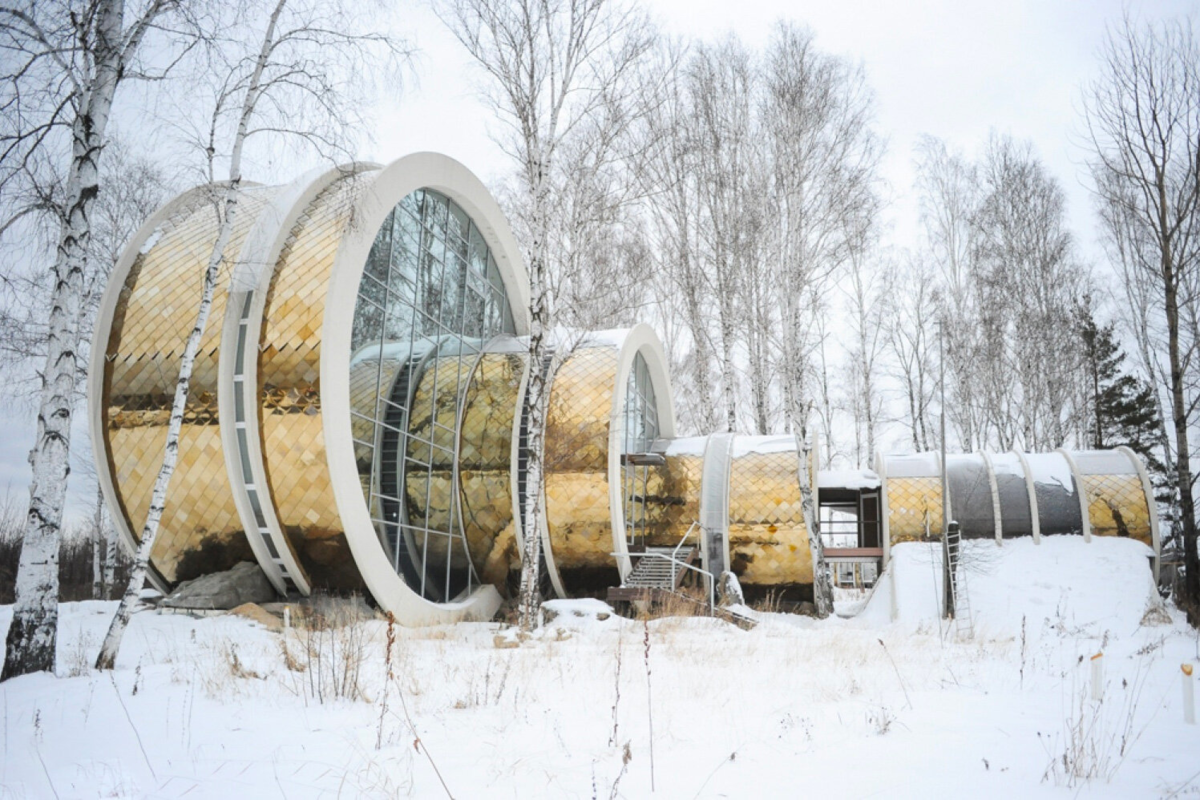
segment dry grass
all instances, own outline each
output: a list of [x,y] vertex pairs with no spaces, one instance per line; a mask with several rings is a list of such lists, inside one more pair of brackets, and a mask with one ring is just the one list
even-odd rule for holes
[[314,701],[320,704],[336,700],[371,700],[366,695],[363,667],[374,647],[383,648],[380,626],[374,615],[356,595],[346,599],[316,593],[306,606],[307,612],[295,620],[296,626],[285,631],[280,647],[286,668],[285,683],[307,701]]
[[1050,758],[1042,780],[1073,789],[1096,780],[1110,782],[1134,745],[1152,720],[1153,716],[1140,727],[1135,726],[1135,720],[1150,669],[1156,657],[1140,656],[1133,680],[1122,680],[1120,688],[1106,683],[1102,700],[1091,700],[1089,686],[1073,687],[1072,703],[1064,720],[1062,733],[1057,736],[1038,734]]
[[751,606],[754,610],[764,613],[783,613],[782,601],[780,595],[776,590],[772,589],[763,597],[753,602]]
[[650,620],[666,618],[689,618],[710,616],[707,593],[700,588],[682,587],[674,593],[663,593],[655,600],[631,604],[634,618],[640,620]]
[[84,632],[77,637],[74,642],[70,644],[62,655],[64,663],[66,677],[77,677],[89,674],[98,648],[92,636]]

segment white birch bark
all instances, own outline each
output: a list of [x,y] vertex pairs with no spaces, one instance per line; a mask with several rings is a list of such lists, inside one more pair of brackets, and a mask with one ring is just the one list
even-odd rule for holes
[[557,149],[575,127],[594,117],[606,100],[605,91],[623,80],[648,48],[645,19],[606,0],[567,0],[561,4],[534,0],[445,0],[435,5],[435,11],[490,79],[493,106],[507,121],[512,137],[502,144],[519,166],[519,175],[529,200],[530,227],[526,255],[530,276],[530,329],[527,397],[529,412],[523,560],[519,596],[519,624],[526,633],[537,625],[539,605],[540,524],[547,390],[541,367],[547,351],[545,337],[553,322],[549,281],[552,215],[559,214],[551,183]]
[[111,600],[113,591],[115,587],[115,570],[117,561],[120,556],[120,545],[114,528],[110,518],[104,529],[104,542],[105,550],[102,580],[103,593],[101,600]]
[[88,81],[76,87],[77,111],[71,128],[72,152],[66,187],[66,198],[53,271],[54,281],[49,312],[47,349],[38,412],[36,441],[30,456],[32,475],[29,506],[15,590],[16,602],[6,640],[5,664],[0,680],[38,671],[54,671],[57,627],[58,565],[62,514],[69,472],[70,437],[76,382],[78,328],[90,234],[90,215],[98,193],[99,159],[116,89],[121,79],[124,55],[140,38],[123,43],[123,0],[106,0],[96,8],[94,67]]
[[104,508],[104,499],[102,491],[97,487],[97,493],[95,509],[93,517],[93,528],[91,537],[92,547],[92,571],[93,575],[92,596],[93,601],[104,599],[104,577],[106,570],[103,560],[108,551],[105,545]]
[[195,324],[188,337],[182,357],[169,422],[163,460],[153,489],[149,511],[139,539],[129,582],[106,636],[96,662],[96,669],[113,669],[123,635],[144,584],[152,551],[165,505],[170,481],[177,463],[180,431],[187,402],[194,363],[210,314],[219,272],[238,212],[242,154],[251,119],[260,95],[262,75],[270,58],[277,22],[288,0],[277,0],[269,20],[257,58],[246,89],[230,158],[229,179],[224,189],[221,204],[221,224],[205,270],[202,297]]
[[820,537],[819,520],[813,494],[809,467],[811,456],[811,442],[808,436],[808,426],[806,421],[802,421],[797,436],[799,456],[799,480],[802,504],[802,513],[807,531],[810,549],[812,556],[814,605],[818,618],[826,619],[833,611],[832,585],[826,567],[823,544]]
[[817,616],[822,619],[828,617],[833,611],[832,587],[826,569],[823,544],[820,537],[819,520],[815,504],[809,467],[812,455],[808,424],[811,404],[803,400],[803,367],[799,366],[789,371],[785,384],[785,391],[789,421],[796,439],[798,459],[798,481],[800,490],[802,513],[812,557],[814,606]]

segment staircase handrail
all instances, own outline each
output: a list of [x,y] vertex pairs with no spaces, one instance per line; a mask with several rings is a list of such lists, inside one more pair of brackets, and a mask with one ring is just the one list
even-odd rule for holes
[[[692,570],[708,578],[708,599],[710,610],[715,609],[715,586],[716,580],[711,572],[702,568],[690,564],[676,557],[673,550],[673,555],[654,552],[646,552],[638,554],[637,558],[658,558],[669,562],[678,568]],[[614,557],[625,555],[620,553],[610,553]]]
[[674,549],[671,557],[673,561],[677,559],[680,548],[682,548],[688,538],[694,529],[699,525],[698,521],[693,521]]

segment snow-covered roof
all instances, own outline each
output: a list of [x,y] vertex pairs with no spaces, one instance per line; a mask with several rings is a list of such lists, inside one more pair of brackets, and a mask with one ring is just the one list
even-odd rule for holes
[[796,451],[796,445],[795,438],[791,435],[775,435],[761,436],[739,435],[734,438],[732,449],[732,458],[738,458],[753,454],[765,454]]
[[821,470],[818,474],[818,487],[831,489],[836,488],[860,490],[865,489],[875,489],[881,486],[880,476],[875,471],[868,469],[855,469],[853,470]]
[[[660,451],[667,456],[703,456],[708,439],[708,436],[694,436],[667,440],[663,440],[664,448]],[[659,449],[656,442],[655,450]]]

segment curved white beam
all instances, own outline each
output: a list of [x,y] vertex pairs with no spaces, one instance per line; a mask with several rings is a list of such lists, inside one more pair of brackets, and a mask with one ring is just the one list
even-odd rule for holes
[[[698,509],[701,524],[704,529],[704,567],[719,580],[721,573],[730,569],[730,552],[728,535],[731,455],[735,435],[730,433],[714,433],[709,435],[704,448]],[[712,553],[710,537],[719,536],[720,548],[718,553]]]
[[1041,544],[1040,519],[1036,491],[1031,468],[1023,452],[1015,449],[1011,451],[1018,457],[1023,469],[1030,507],[1033,539],[1035,544]]
[[675,438],[675,420],[666,353],[661,341],[653,329],[647,324],[639,324],[628,330],[621,344],[615,373],[610,411],[607,462],[611,528],[618,569],[622,582],[632,569],[628,548],[624,515],[624,485],[621,458],[623,444],[625,400],[629,376],[638,354],[642,355],[647,367],[654,390],[659,424],[659,438]]
[[[234,502],[252,551],[269,581],[282,596],[292,588],[306,596],[312,591],[310,581],[282,528],[267,481],[259,424],[258,359],[264,308],[278,260],[297,220],[321,192],[339,178],[378,165],[350,164],[328,169],[311,171],[280,189],[263,208],[243,244],[233,268],[220,343],[218,370],[218,404],[222,444]],[[239,395],[244,419],[236,418]],[[246,449],[244,464],[242,448]]]
[[368,588],[381,607],[393,612],[402,625],[436,624],[467,619],[491,619],[502,600],[493,585],[482,586],[460,601],[434,603],[417,594],[394,569],[377,536],[360,485],[352,444],[349,386],[350,341],[360,281],[376,234],[396,203],[419,188],[431,188],[454,200],[474,220],[492,251],[509,299],[518,333],[528,333],[528,284],[518,248],[502,212],[482,182],[460,163],[442,154],[420,153],[404,157],[379,171],[360,198],[339,245],[333,265],[322,326],[323,336],[320,370],[323,429],[332,487],[351,553]]
[[887,472],[885,456],[881,453],[877,453],[875,469],[880,479],[880,496],[881,538],[883,553],[881,569],[886,567],[890,559],[890,530]]
[[990,455],[987,451],[981,450],[978,453],[983,459],[988,475],[994,512],[994,534],[997,544],[1002,544],[1002,513],[998,488],[998,483]]
[[1152,547],[1154,552],[1153,569],[1156,586],[1159,579],[1161,555],[1160,522],[1153,488],[1142,460],[1129,446],[1121,446],[1116,449],[1126,455],[1134,465],[1141,483],[1147,505],[1151,528]]
[[1067,462],[1072,473],[1073,478],[1076,484],[1076,490],[1081,513],[1081,525],[1085,542],[1090,542],[1092,538],[1087,491],[1083,481],[1083,477],[1072,455],[1063,448],[1058,448],[1054,451],[1063,456]]

